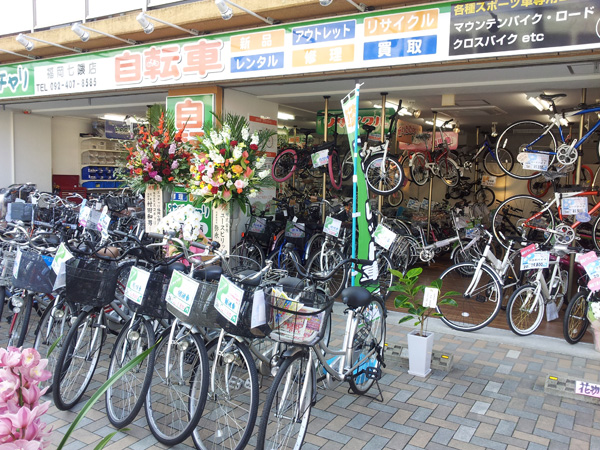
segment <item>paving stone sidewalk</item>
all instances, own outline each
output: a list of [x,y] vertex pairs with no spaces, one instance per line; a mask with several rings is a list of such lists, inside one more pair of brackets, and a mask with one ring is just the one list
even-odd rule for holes
[[[569,345],[559,339],[536,336],[517,338],[509,331],[486,329],[473,333],[455,333],[436,320],[429,327],[436,333],[434,350],[453,355],[453,367],[449,372],[435,370],[426,378],[412,377],[399,359],[389,359],[380,383],[384,400],[380,402],[365,396],[361,397],[348,393],[347,383],[329,391],[320,391],[320,398],[313,410],[304,449],[432,449],[456,448],[461,450],[480,449],[600,449],[600,407],[583,399],[572,399],[546,393],[543,385],[548,375],[598,382],[600,371],[600,356],[590,344]],[[108,424],[103,398],[88,414],[65,448],[70,450],[93,448],[104,436],[115,430]],[[164,449],[149,432],[142,412],[126,433],[118,433],[106,448],[112,450]],[[55,449],[77,412],[59,410],[52,406],[45,418],[54,428],[50,447]],[[408,328],[398,325],[399,313],[390,313],[388,320],[388,344],[405,345]],[[100,364],[88,394],[106,379],[105,364]],[[110,337],[104,348],[103,360],[107,361],[114,337]],[[174,449],[195,448],[190,439]],[[343,323],[335,322],[334,329],[343,331]],[[341,308],[336,304],[336,317],[341,317]],[[261,400],[267,395],[261,392]]]

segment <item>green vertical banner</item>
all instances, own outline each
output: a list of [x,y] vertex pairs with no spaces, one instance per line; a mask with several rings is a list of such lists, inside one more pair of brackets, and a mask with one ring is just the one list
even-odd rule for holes
[[[347,95],[341,102],[350,146],[353,152],[354,169],[353,182],[352,249],[352,258],[375,260],[375,247],[372,237],[375,229],[373,216],[370,208],[366,180],[362,168],[358,137],[359,133],[358,124],[359,100],[360,84],[357,84],[354,90]],[[371,274],[371,279],[378,279],[376,263],[371,270],[365,271]],[[352,280],[353,285],[360,284],[361,280],[357,281],[353,275]]]

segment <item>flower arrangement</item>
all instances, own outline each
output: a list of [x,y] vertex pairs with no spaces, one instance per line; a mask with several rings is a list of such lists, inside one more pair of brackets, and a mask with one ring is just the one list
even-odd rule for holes
[[162,218],[158,224],[157,231],[164,234],[172,234],[176,237],[181,239],[187,242],[206,241],[203,229],[202,215],[190,203],[177,208]]
[[275,132],[264,130],[250,134],[248,121],[244,118],[239,116],[228,114],[224,120],[219,120],[221,128],[206,131],[205,135],[198,138],[198,145],[190,169],[192,177],[188,190],[196,199],[196,203],[210,203],[216,206],[236,201],[244,213],[247,200],[257,195],[261,188],[271,182],[269,169],[264,169],[265,159],[262,151],[267,141]]
[[35,450],[44,448],[48,444],[44,440],[50,433],[45,423],[41,421],[41,417],[49,408],[50,402],[40,403],[40,399],[47,389],[40,390],[38,384],[51,378],[51,373],[45,369],[48,359],[41,359],[39,353],[34,349],[22,349],[8,346],[8,349],[0,348],[0,448]]
[[154,185],[165,187],[177,184],[186,185],[190,178],[190,168],[192,156],[192,145],[182,141],[183,129],[176,132],[172,118],[168,116],[160,105],[154,105],[150,110],[148,116],[148,124],[140,126],[137,134],[133,139],[133,146],[129,142],[125,147],[129,153],[126,158],[121,178],[136,192],[144,191],[147,185]]

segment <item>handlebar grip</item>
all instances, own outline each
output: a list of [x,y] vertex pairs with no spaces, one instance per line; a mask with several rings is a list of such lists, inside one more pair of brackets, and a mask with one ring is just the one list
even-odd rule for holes
[[163,234],[159,233],[150,232],[146,232],[146,236],[147,236],[152,239],[159,240],[165,239],[163,238],[165,237]]
[[33,221],[33,224],[37,226],[45,227],[50,228],[52,228],[56,225],[47,222],[37,221]]
[[210,247],[202,243],[196,242],[190,242],[190,246],[193,247],[197,248],[202,249],[204,250],[209,248]]
[[127,237],[128,235],[128,233],[123,232],[119,230],[112,230],[111,232],[116,235],[124,237]]

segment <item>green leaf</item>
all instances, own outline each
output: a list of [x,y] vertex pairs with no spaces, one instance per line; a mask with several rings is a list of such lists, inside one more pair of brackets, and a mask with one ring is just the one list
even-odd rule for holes
[[154,349],[160,340],[152,346],[134,358],[128,363],[120,369],[97,390],[86,403],[76,417],[58,445],[57,450],[62,450],[64,447],[68,439],[77,426],[93,406],[115,382],[145,359]]
[[61,341],[63,337],[63,335],[60,335],[53,343],[49,348],[46,355],[46,358],[48,358],[58,345]]
[[399,321],[398,323],[400,324],[407,321],[414,319],[414,317],[409,315],[402,317]]
[[445,298],[439,301],[438,300],[438,304],[448,305],[453,306],[458,306],[457,302],[453,299],[449,298],[447,299]]
[[98,443],[94,449],[95,450],[100,450],[104,448],[108,443],[117,433],[121,432],[130,431],[128,430],[130,429],[126,428],[125,429],[117,430],[113,432],[110,433],[106,436]]
[[442,280],[438,279],[431,282],[431,286],[441,290],[442,284]]
[[424,270],[420,267],[416,267],[416,268],[411,269],[406,273],[406,277],[409,278],[415,278],[419,276],[422,272]]
[[404,276],[400,271],[393,269],[390,268],[389,271],[396,277],[401,280],[405,277]]

